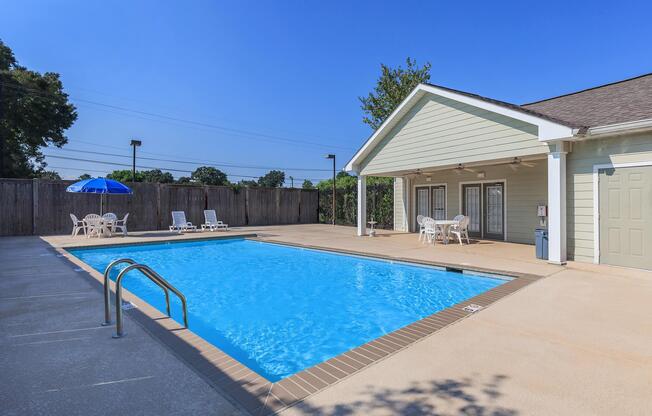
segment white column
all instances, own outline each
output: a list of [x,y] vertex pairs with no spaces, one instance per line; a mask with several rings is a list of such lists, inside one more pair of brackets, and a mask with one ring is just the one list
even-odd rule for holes
[[357,235],[362,236],[366,235],[366,225],[367,221],[366,216],[367,209],[366,208],[366,176],[358,175],[358,182],[357,217]]
[[558,143],[554,145],[554,151],[548,154],[547,164],[548,170],[548,217],[549,262],[556,264],[565,264],[567,259],[566,210],[566,152],[563,143]]

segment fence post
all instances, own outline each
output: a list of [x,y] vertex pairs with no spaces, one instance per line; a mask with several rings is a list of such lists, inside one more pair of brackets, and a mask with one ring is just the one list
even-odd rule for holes
[[156,186],[156,219],[156,229],[158,230],[162,229],[161,214],[161,183],[156,182]]
[[37,229],[38,207],[38,202],[39,180],[34,178],[32,182],[32,207],[33,211],[32,216],[32,235],[37,235]]
[[245,225],[249,225],[249,188],[247,185],[245,188]]

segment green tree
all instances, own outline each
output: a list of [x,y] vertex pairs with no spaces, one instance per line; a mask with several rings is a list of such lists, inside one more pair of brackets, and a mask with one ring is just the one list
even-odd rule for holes
[[11,49],[0,40],[0,177],[36,177],[43,171],[46,165],[41,148],[50,145],[61,147],[68,142],[63,132],[72,126],[77,117],[76,109],[68,100],[68,95],[63,92],[63,85],[58,74],[50,72],[42,74],[19,65]]
[[[107,178],[113,179],[122,182],[132,182],[132,171],[127,169],[122,170],[115,170],[107,175]],[[143,182],[143,177],[142,172],[136,170],[135,177],[135,182]]]
[[87,173],[83,173],[85,174],[80,175],[78,179],[79,180],[83,180],[90,179],[93,177],[89,174]]
[[257,187],[260,185],[254,180],[242,180],[237,184],[244,187]]
[[60,175],[55,171],[43,171],[38,174],[38,178],[49,180],[60,180],[62,179]]
[[182,184],[189,184],[191,181],[190,177],[180,177],[177,181],[177,183]]
[[142,176],[142,180],[145,182],[162,183],[173,183],[174,179],[173,175],[169,172],[163,172],[159,169],[152,169],[154,170],[143,171],[141,172]]
[[261,187],[265,187],[274,188],[283,186],[285,179],[285,173],[281,171],[277,170],[272,170],[258,179],[258,183]]
[[302,189],[315,189],[315,187],[313,183],[308,179],[303,180]]
[[373,92],[369,93],[366,97],[359,97],[362,109],[365,114],[363,118],[363,122],[371,126],[375,131],[383,122],[399,105],[419,83],[424,83],[430,81],[430,74],[431,64],[428,62],[421,67],[417,66],[416,61],[408,57],[406,60],[406,68],[399,67],[395,68],[391,68],[381,63],[381,76],[377,79],[377,84]]
[[199,183],[205,185],[212,185],[219,186],[230,185],[226,174],[218,169],[213,167],[203,166],[196,169],[191,175],[191,180]]

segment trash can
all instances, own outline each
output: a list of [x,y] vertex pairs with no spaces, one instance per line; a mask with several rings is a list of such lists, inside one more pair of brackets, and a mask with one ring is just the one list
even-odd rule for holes
[[548,260],[548,233],[547,229],[541,228],[535,229],[536,258],[539,259]]

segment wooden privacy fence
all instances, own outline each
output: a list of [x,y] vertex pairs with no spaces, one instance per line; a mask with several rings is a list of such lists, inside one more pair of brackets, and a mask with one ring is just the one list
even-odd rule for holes
[[[119,218],[129,212],[128,229],[132,231],[158,230],[167,229],[171,222],[171,211],[185,211],[188,220],[197,225],[204,222],[203,209],[215,209],[219,219],[232,226],[318,223],[319,194],[317,190],[308,190],[289,188],[240,188],[149,183],[130,183],[133,195],[104,195],[104,212],[114,212]],[[72,230],[71,213],[82,219],[88,213],[100,213],[100,194],[67,193],[64,189],[74,181],[54,181],[35,179],[0,179],[0,236],[65,234]]]

